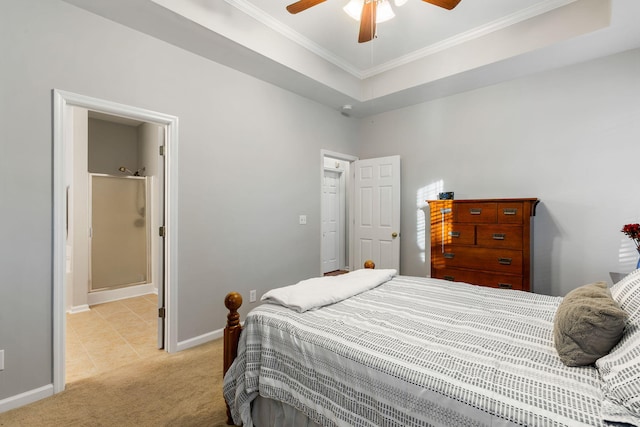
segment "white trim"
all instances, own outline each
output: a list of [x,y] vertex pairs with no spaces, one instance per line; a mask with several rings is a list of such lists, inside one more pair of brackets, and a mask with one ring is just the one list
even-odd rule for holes
[[[347,202],[350,215],[344,219],[347,222],[348,236],[344,237],[349,241],[349,263],[344,267],[348,270],[354,270],[358,268],[349,265],[353,262],[353,229],[351,220],[352,216],[353,201],[352,194],[353,187],[352,178],[353,170],[350,166],[349,175],[342,174],[347,181],[345,187],[346,193],[345,195]],[[322,218],[323,207],[322,203],[323,185],[325,165],[325,157],[328,157],[348,162],[352,165],[352,163],[360,159],[356,156],[345,154],[323,149],[320,149],[320,184],[319,188],[320,208],[319,217]],[[322,227],[320,227],[320,254],[319,265],[320,275],[322,275]]]
[[274,18],[248,1],[244,0],[224,0],[229,4],[235,7],[266,26],[271,29],[279,33],[318,56],[326,60],[352,75],[362,80],[362,72],[347,61],[298,32]]
[[65,382],[65,339],[66,335],[65,302],[66,250],[66,207],[67,187],[65,182],[64,139],[64,113],[66,102],[63,95],[54,90],[53,97],[53,267],[53,386],[53,392],[56,393],[64,390]]
[[68,310],[67,311],[68,314],[75,314],[83,312],[90,311],[90,308],[88,304],[82,304],[84,305],[73,306]]
[[376,66],[366,69],[358,69],[351,64],[284,24],[254,5],[248,0],[224,0],[229,4],[260,22],[264,25],[289,39],[361,80],[366,79],[444,50],[454,47],[545,13],[572,3],[578,0],[547,0],[480,26],[471,29],[465,32],[409,53]]
[[177,351],[181,351],[201,345],[214,340],[222,338],[224,334],[224,328],[222,328],[187,340],[179,342],[177,345]]
[[127,286],[121,288],[90,292],[88,294],[88,306],[99,304],[130,298],[151,294],[157,294],[157,291],[153,284],[138,284],[140,285]]
[[0,414],[7,411],[36,402],[37,401],[45,398],[50,397],[54,394],[53,390],[54,388],[52,384],[49,384],[44,386],[1,400],[0,401]]
[[394,59],[362,71],[359,77],[363,79],[369,78],[415,61],[468,42],[535,17],[542,14],[567,5],[578,0],[547,0],[519,11],[461,33]]
[[64,129],[65,120],[69,120],[67,106],[75,106],[118,116],[164,125],[166,129],[165,152],[165,224],[167,231],[165,239],[165,279],[167,316],[165,320],[165,347],[168,352],[177,352],[177,320],[178,316],[177,291],[178,262],[177,257],[178,213],[177,204],[178,174],[178,117],[64,91],[53,89],[53,393],[63,392],[65,385],[65,344],[66,330],[65,303],[66,239],[65,235],[66,223],[66,192],[65,171],[67,167],[64,156],[66,150],[72,149],[70,138],[65,138]]
[[[338,243],[337,241],[338,249],[338,262],[337,269],[346,269],[346,255],[343,250],[347,237],[343,231],[349,229],[344,222],[346,221],[346,215],[342,215],[347,206],[343,203],[346,199],[345,176],[345,170],[333,167],[324,166],[323,175],[323,182],[321,186],[321,250],[322,264],[324,264],[324,243],[325,243],[323,230],[325,218],[323,216],[325,211],[324,204],[324,179],[327,172],[332,172],[337,174],[339,178],[339,182],[338,186],[339,190],[338,208],[339,212],[339,220]],[[326,273],[323,266],[321,272],[321,274]]]

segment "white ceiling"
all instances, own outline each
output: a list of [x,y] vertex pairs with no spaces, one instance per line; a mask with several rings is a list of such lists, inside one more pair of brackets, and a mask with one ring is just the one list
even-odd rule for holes
[[470,38],[520,21],[570,3],[575,0],[463,0],[457,7],[450,11],[419,0],[409,0],[401,7],[391,6],[397,15],[394,19],[377,25],[377,38],[370,42],[357,43],[359,24],[341,9],[349,0],[329,0],[296,15],[286,12],[285,5],[295,0],[266,1],[256,0],[224,0],[228,3],[251,15],[264,24],[283,27],[294,40],[305,43],[316,53],[357,74],[370,75],[380,66],[394,67],[404,56],[418,56],[422,50],[433,49],[446,43],[460,43],[463,37]]
[[455,9],[448,11],[419,0],[409,0],[403,7],[394,7],[396,18],[377,25],[377,37],[370,42],[358,44],[358,23],[341,10],[348,0],[328,0],[296,15],[289,14],[284,7],[295,0],[65,0],[78,6],[329,106],[339,112],[345,104],[351,105],[350,116],[362,117],[527,75],[533,73],[635,48],[640,47],[640,26],[636,23],[640,12],[640,0],[462,0]]

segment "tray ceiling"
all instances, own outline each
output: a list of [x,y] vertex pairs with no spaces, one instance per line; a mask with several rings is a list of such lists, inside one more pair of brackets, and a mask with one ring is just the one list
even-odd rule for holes
[[640,28],[633,17],[640,16],[640,1],[629,0],[462,0],[456,8],[449,11],[419,0],[409,0],[401,7],[393,6],[396,16],[390,21],[378,24],[377,37],[370,42],[357,44],[358,23],[341,10],[348,0],[329,0],[296,15],[289,14],[285,8],[292,0],[65,0],[70,3],[329,106],[339,111],[348,103],[352,117],[362,117],[554,68],[634,48],[640,47]]

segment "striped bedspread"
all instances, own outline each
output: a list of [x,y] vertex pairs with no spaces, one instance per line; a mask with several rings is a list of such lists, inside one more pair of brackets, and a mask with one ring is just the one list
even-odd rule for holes
[[424,278],[399,276],[371,290],[318,310],[301,313],[273,304],[260,305],[248,315],[239,345],[238,357],[225,377],[224,392],[236,423],[251,427],[250,403],[258,394],[293,406],[323,426],[599,426],[602,395],[598,371],[592,367],[568,368],[560,362],[552,343],[553,316],[562,298],[508,290],[494,289]]

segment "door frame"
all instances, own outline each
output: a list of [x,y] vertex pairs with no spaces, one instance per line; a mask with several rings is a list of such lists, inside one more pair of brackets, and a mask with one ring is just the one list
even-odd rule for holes
[[164,126],[165,130],[164,155],[164,199],[165,203],[164,222],[166,228],[164,243],[164,264],[165,324],[164,331],[166,352],[177,352],[177,272],[177,253],[178,211],[177,207],[178,171],[178,117],[61,90],[53,89],[53,258],[53,392],[57,393],[65,390],[66,296],[66,255],[67,201],[68,179],[65,174],[69,166],[64,154],[73,148],[73,140],[66,131],[71,120],[72,107],[78,107],[113,115],[131,118]]
[[[352,225],[353,221],[353,167],[353,163],[360,158],[355,156],[323,149],[320,149],[320,183],[319,187],[320,205],[320,224],[322,224],[322,216],[324,211],[323,206],[323,185],[325,166],[325,158],[331,158],[350,163],[349,173],[343,173],[345,181],[345,193],[346,202],[343,208],[349,212],[344,215],[346,226],[345,246],[348,244],[348,248],[345,252],[345,257],[348,257],[348,263],[345,259],[345,268],[352,270],[358,269],[359,267],[351,265],[353,258],[353,229]],[[320,275],[322,275],[322,248],[323,241],[322,236],[322,227],[320,227],[320,252],[319,267]],[[345,248],[340,249],[345,250]]]
[[[144,232],[146,257],[145,267],[146,279],[142,281],[136,282],[132,281],[127,284],[135,286],[145,286],[150,289],[155,286],[154,282],[155,278],[153,272],[153,261],[152,250],[154,245],[151,233],[154,225],[151,217],[155,214],[154,210],[155,206],[151,207],[150,201],[151,197],[149,190],[151,177],[147,176],[120,176],[104,173],[88,172],[89,181],[88,190],[88,211],[90,234],[88,247],[89,269],[89,288],[88,305],[97,304],[101,303],[101,297],[97,301],[91,297],[92,292],[108,290],[113,290],[114,288],[104,287],[106,288],[93,289],[93,258],[94,220],[94,210],[93,206],[94,196],[94,183],[96,179],[106,178],[117,180],[128,180],[143,181],[145,191],[144,202],[148,212],[148,216],[146,216]],[[121,287],[116,285],[115,289],[126,289],[126,287]],[[158,285],[163,282],[162,280]]]
[[321,240],[322,274],[326,273],[324,265],[325,259],[324,255],[325,243],[325,235],[324,230],[325,218],[324,216],[326,211],[324,206],[325,200],[325,188],[324,179],[326,179],[327,172],[332,172],[338,176],[338,198],[337,202],[338,206],[338,228],[336,232],[338,237],[335,241],[335,245],[337,248],[337,258],[338,262],[337,269],[342,269],[346,264],[346,253],[345,249],[347,236],[345,230],[347,229],[346,208],[346,175],[344,170],[331,167],[324,165],[321,206],[322,211],[321,220]]

